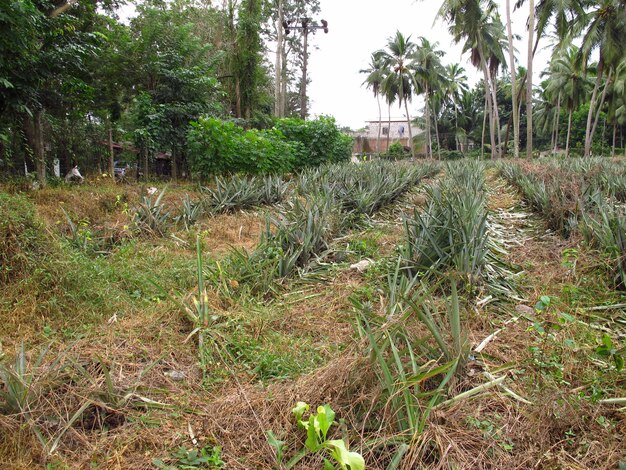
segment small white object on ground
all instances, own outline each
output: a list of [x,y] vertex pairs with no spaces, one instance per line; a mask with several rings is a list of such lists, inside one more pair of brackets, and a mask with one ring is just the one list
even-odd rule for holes
[[165,375],[175,381],[182,381],[184,380],[186,376],[183,372],[174,370],[164,372],[164,376]]
[[362,260],[357,263],[351,265],[350,268],[351,270],[355,270],[359,272],[363,272],[370,266],[374,263],[373,261],[368,259],[363,259],[365,260]]
[[157,192],[157,188],[155,187],[150,187],[148,188],[147,189],[147,193],[150,195],[152,195],[156,193]]

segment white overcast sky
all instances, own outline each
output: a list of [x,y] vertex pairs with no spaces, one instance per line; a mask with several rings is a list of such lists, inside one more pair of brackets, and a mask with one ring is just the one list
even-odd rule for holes
[[[483,77],[468,61],[467,55],[461,56],[461,46],[453,44],[446,25],[439,21],[433,24],[438,10],[442,2],[430,0],[321,0],[322,12],[319,17],[329,21],[329,34],[317,34],[313,40],[320,50],[312,51],[309,74],[312,81],[308,91],[312,102],[311,111],[314,115],[327,114],[335,116],[339,124],[356,129],[364,126],[367,120],[378,119],[378,106],[372,92],[362,86],[365,76],[358,71],[367,68],[371,53],[385,46],[389,37],[395,35],[396,29],[415,38],[423,36],[433,42],[438,42],[445,55],[442,59],[444,64],[459,62],[466,70],[471,85]],[[516,41],[517,57],[522,66],[526,66],[527,42],[526,22],[528,15],[528,7],[513,13],[513,33],[522,36],[521,41]],[[548,40],[543,40],[534,62],[534,83],[538,82],[539,72],[545,68],[550,56]],[[422,101],[414,100],[410,109],[412,117],[421,109]],[[392,109],[392,116],[401,117],[405,113],[396,104]],[[503,22],[505,21],[505,1],[498,1]],[[386,106],[383,101],[383,116],[386,116]]]
[[[436,0],[320,0],[321,12],[316,20],[327,19],[330,31],[327,35],[320,31],[310,39],[310,43],[319,49],[310,48],[309,76],[312,81],[307,90],[311,101],[311,115],[333,115],[340,125],[357,129],[365,126],[366,120],[378,119],[378,105],[371,91],[362,86],[365,76],[358,71],[367,67],[372,52],[385,47],[388,38],[395,35],[396,29],[415,39],[420,36],[426,37],[431,43],[438,42],[445,55],[442,60],[444,64],[459,62],[465,69],[471,86],[483,76],[468,61],[467,54],[461,57],[461,46],[453,44],[446,25],[439,21],[433,23],[442,1]],[[529,9],[525,7],[513,13],[513,33],[522,37],[514,43],[520,65],[526,66],[527,42],[526,23]],[[550,54],[549,40],[543,39],[534,61],[534,83],[538,83],[540,73],[547,65]],[[128,5],[120,10],[120,16],[125,20],[135,15],[134,6]],[[414,99],[409,109],[412,117],[421,112],[422,101]],[[402,117],[405,112],[396,105],[392,108],[392,117]],[[497,0],[503,22],[505,21],[505,0]],[[273,64],[274,56],[272,52],[268,58]],[[383,102],[383,115],[386,115],[386,107]]]

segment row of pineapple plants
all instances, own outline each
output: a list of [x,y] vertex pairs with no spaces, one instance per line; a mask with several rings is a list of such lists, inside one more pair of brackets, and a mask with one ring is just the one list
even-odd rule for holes
[[503,259],[503,249],[492,236],[491,221],[485,193],[485,166],[479,162],[463,162],[463,164],[449,164],[445,169],[445,177],[427,188],[427,205],[404,220],[404,238],[384,283],[381,308],[377,308],[369,301],[354,298],[358,329],[384,390],[373,414],[385,417],[384,422],[393,424],[390,431],[398,437],[384,444],[384,451],[390,460],[401,464],[402,468],[415,468],[422,460],[425,441],[421,439],[431,413],[491,387],[501,385],[505,377],[488,377],[477,386],[461,394],[457,394],[459,381],[466,379],[465,368],[471,350],[462,316],[473,299],[487,291],[501,300],[515,295],[514,271]]
[[[438,165],[430,163],[415,165],[399,165],[387,162],[372,162],[359,165],[330,165],[303,172],[294,183],[295,187],[292,197],[286,201],[278,211],[267,216],[266,225],[259,244],[254,251],[234,250],[227,260],[229,275],[239,283],[248,284],[254,292],[266,292],[272,289],[274,281],[314,269],[329,251],[331,242],[366,217],[395,201],[425,178],[438,172]],[[222,276],[222,266],[215,274],[216,279]]]
[[544,162],[542,166],[530,164],[508,163],[500,163],[498,167],[501,174],[521,191],[525,199],[533,209],[544,217],[550,227],[566,238],[575,233],[580,233],[588,244],[611,258],[614,265],[615,285],[626,287],[626,193],[626,168],[622,163],[599,159],[586,160],[566,161],[553,160]]

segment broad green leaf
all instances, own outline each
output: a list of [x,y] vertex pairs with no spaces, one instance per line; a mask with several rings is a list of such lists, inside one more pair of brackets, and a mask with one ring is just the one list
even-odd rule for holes
[[282,463],[284,452],[285,442],[277,439],[273,432],[271,431],[267,431],[267,435],[268,443],[276,450],[276,454],[277,462],[279,465]]
[[312,452],[316,452],[320,447],[318,429],[315,427],[319,427],[316,416],[311,415],[308,422],[307,431],[307,438],[305,442],[305,447]]
[[307,403],[301,402],[297,402],[296,406],[292,409],[292,413],[295,417],[297,421],[301,421],[304,414],[304,413],[310,409],[310,407]]
[[362,456],[356,452],[350,452],[346,447],[344,440],[332,440],[326,442],[326,446],[331,449],[331,456],[335,459],[342,469],[359,470],[365,470],[365,462]]

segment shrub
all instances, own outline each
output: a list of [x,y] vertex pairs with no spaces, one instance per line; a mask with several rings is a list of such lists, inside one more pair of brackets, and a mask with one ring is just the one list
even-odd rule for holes
[[294,154],[300,150],[298,146],[286,141],[281,132],[275,129],[260,131],[255,129],[247,131],[231,122],[224,121],[214,118],[206,117],[192,123],[188,136],[190,164],[193,172],[204,178],[218,174],[242,172],[251,174],[282,173],[291,171],[293,167]]
[[410,152],[406,151],[404,146],[399,142],[395,142],[389,145],[387,152],[383,156],[388,159],[397,160],[406,158],[410,157]]
[[338,163],[350,160],[352,149],[352,138],[341,133],[333,117],[321,117],[316,120],[306,121],[295,118],[287,118],[277,121],[276,127],[287,139],[295,144],[295,160],[294,164],[296,169],[300,168],[318,166],[323,163]]

